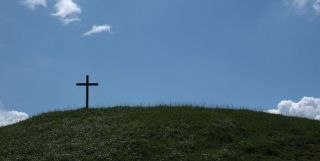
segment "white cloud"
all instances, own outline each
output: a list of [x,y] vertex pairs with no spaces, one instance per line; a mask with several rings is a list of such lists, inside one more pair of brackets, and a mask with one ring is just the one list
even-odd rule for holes
[[320,98],[307,97],[303,97],[299,102],[295,102],[290,100],[284,100],[279,103],[277,107],[277,109],[271,109],[266,112],[277,114],[280,114],[288,116],[292,116],[303,117],[313,119],[320,120]]
[[[72,0],[54,0],[56,3],[54,7],[55,11],[55,12],[50,15],[55,16],[59,18],[61,22],[65,25],[69,25],[68,24],[76,21],[80,21],[80,18],[77,16],[82,13],[82,11],[79,5]],[[38,6],[48,7],[47,6],[47,4],[48,0],[23,0],[22,3],[26,6],[33,10]]]
[[112,33],[111,30],[112,26],[110,25],[104,24],[106,25],[93,25],[91,30],[83,34],[83,36],[90,36],[90,35],[99,33],[104,32]]
[[30,8],[30,9],[34,10],[37,6],[41,6],[46,7],[47,5],[47,0],[23,0],[22,3],[23,4]]
[[72,22],[79,21],[80,21],[80,19],[77,15],[82,13],[82,11],[79,5],[77,4],[72,0],[59,0],[56,4],[54,8],[55,8],[56,12],[51,15],[54,16],[60,17],[59,18],[63,24],[67,25]]
[[26,119],[29,118],[28,114],[22,112],[14,111],[10,111],[2,110],[3,106],[2,102],[0,100],[0,127],[13,124]]

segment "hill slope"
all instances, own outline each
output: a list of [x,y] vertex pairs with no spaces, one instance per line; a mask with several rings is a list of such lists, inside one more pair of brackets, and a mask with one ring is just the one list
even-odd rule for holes
[[48,160],[52,161],[57,160],[106,161],[110,160],[121,161],[137,160],[150,161],[170,160],[197,161],[213,160],[222,161],[245,161],[274,160],[289,161],[293,160],[306,161],[320,161],[320,122],[296,118],[292,118],[242,110],[209,109],[184,107],[161,107],[152,108],[123,108],[80,110],[46,113],[11,126],[0,128],[0,160],[21,160],[36,161]]

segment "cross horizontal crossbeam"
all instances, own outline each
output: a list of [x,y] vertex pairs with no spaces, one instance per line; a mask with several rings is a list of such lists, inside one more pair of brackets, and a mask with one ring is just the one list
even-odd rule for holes
[[80,86],[88,86],[86,85],[91,86],[98,86],[100,84],[98,83],[78,83],[75,85]]

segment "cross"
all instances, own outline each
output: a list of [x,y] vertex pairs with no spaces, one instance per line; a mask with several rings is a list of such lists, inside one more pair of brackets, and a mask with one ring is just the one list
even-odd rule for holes
[[77,86],[86,86],[86,107],[84,108],[88,109],[89,107],[89,86],[97,86],[100,84],[96,83],[89,83],[89,75],[86,75],[86,83],[76,83]]

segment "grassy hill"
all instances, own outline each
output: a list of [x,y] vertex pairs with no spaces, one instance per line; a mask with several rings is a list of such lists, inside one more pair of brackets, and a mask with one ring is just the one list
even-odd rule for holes
[[0,128],[0,161],[41,161],[45,160],[52,161],[112,161],[172,161],[258,161],[320,161],[320,122],[298,118],[292,118],[244,110],[210,109],[186,107],[172,107],[161,106],[150,108],[129,108],[121,107],[106,109],[76,110],[70,111],[45,113],[14,125]]

